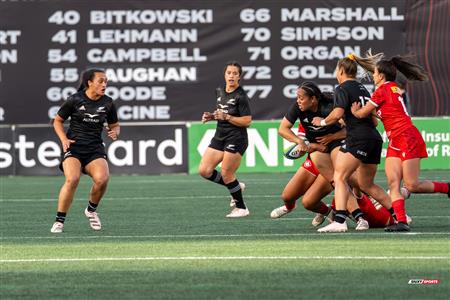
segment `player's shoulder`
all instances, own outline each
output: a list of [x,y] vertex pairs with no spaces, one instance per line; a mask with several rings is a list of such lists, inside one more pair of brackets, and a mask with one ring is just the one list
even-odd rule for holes
[[75,104],[83,101],[84,99],[82,90],[77,92],[69,96],[66,101],[67,102]]

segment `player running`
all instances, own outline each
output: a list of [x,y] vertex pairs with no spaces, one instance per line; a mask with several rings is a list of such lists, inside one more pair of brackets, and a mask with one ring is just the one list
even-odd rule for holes
[[[116,109],[111,98],[105,95],[105,91],[107,84],[107,77],[102,69],[88,69],[83,74],[78,92],[69,97],[60,108],[53,122],[54,129],[61,142],[63,151],[60,169],[64,172],[65,180],[59,194],[56,219],[51,229],[51,233],[62,233],[64,226],[65,218],[73,199],[82,171],[92,178],[93,184],[90,192],[88,205],[84,212],[90,223],[90,227],[94,230],[101,230],[101,223],[96,211],[100,201],[106,190],[109,177],[109,170],[104,146],[101,135],[104,128],[104,123],[108,123],[108,130],[107,134],[113,141],[118,138],[120,131]],[[63,122],[70,117],[69,130],[65,133]]]
[[[224,70],[225,88],[220,88],[216,90],[217,109],[212,113],[208,112],[204,112],[202,116],[202,122],[217,120],[216,132],[204,154],[200,163],[199,170],[199,174],[206,179],[221,185],[226,186],[231,196],[231,203],[232,211],[225,217],[232,218],[237,218],[249,216],[249,211],[244,202],[242,194],[245,185],[237,180],[235,174],[240,164],[248,145],[248,138],[246,128],[250,126],[252,120],[248,96],[240,85],[240,81],[242,73],[242,66],[238,63],[233,61],[227,63]],[[222,164],[220,173],[215,169],[221,162]]]

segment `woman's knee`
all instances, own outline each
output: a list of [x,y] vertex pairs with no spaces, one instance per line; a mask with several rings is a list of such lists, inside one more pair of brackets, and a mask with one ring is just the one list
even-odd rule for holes
[[415,192],[419,192],[419,186],[420,184],[418,180],[412,181],[406,181],[405,179],[404,184],[404,185],[407,189],[409,191],[413,193]]
[[211,177],[212,174],[214,169],[206,165],[202,164],[199,165],[198,171],[199,175],[205,178],[207,178]]
[[66,176],[65,183],[65,185],[71,188],[76,188],[78,185],[80,180],[80,176],[74,175],[72,176]]
[[100,187],[106,187],[108,183],[109,179],[109,176],[105,174],[106,175],[96,176],[92,178],[92,179],[95,185],[99,186]]

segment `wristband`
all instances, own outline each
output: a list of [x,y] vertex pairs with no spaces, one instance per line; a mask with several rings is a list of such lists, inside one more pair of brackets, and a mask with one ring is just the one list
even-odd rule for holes
[[325,119],[322,119],[320,122],[320,126],[324,127],[325,126],[327,125]]

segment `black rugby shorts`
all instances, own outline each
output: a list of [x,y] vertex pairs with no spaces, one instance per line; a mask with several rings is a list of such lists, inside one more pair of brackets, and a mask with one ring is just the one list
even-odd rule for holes
[[104,146],[100,145],[97,147],[92,148],[78,147],[71,145],[67,152],[62,154],[61,161],[59,167],[60,170],[63,171],[63,161],[69,157],[73,157],[79,160],[81,164],[82,168],[82,172],[85,173],[85,166],[89,164],[92,161],[96,159],[101,158],[107,159],[107,157]]
[[248,140],[247,138],[239,137],[229,137],[222,140],[214,137],[211,140],[209,147],[220,151],[224,151],[232,153],[240,153],[242,157],[243,156],[248,146]]
[[363,139],[347,138],[344,144],[341,146],[340,151],[347,153],[351,153],[355,157],[365,164],[379,164],[381,156],[383,141],[376,139]]

